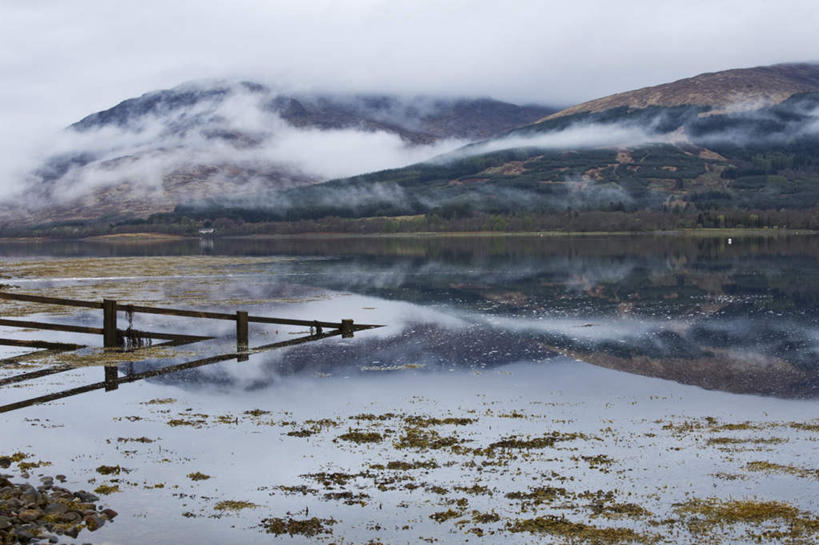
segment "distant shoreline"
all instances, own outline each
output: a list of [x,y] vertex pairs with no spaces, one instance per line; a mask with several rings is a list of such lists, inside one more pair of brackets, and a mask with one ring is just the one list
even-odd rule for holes
[[551,237],[555,238],[566,237],[614,236],[618,237],[639,236],[685,237],[708,238],[731,237],[766,237],[816,235],[819,231],[802,229],[697,228],[649,231],[478,231],[470,232],[452,231],[440,232],[434,231],[407,233],[359,233],[337,232],[312,232],[281,234],[229,234],[204,237],[193,235],[183,235],[141,232],[101,235],[77,238],[45,237],[41,236],[27,237],[0,237],[1,243],[34,243],[67,241],[77,241],[116,244],[145,244],[188,240],[213,239],[269,240],[278,239],[304,239],[397,238],[403,239],[422,238],[454,238]]
[[[146,233],[125,233],[115,234],[97,235],[84,238],[80,240],[107,242],[108,241],[118,241],[122,240],[129,241],[142,241],[155,240],[159,241],[172,240],[181,240],[195,237],[172,234],[154,233]],[[51,240],[60,240],[58,239],[48,239]]]
[[503,231],[447,232],[389,233],[350,233],[340,232],[276,234],[225,235],[215,238],[252,240],[275,239],[322,238],[432,238],[479,237],[488,238],[511,237],[551,237],[624,236],[719,237],[817,235],[819,231],[800,229],[772,229],[702,228],[695,229],[660,230],[656,231]]

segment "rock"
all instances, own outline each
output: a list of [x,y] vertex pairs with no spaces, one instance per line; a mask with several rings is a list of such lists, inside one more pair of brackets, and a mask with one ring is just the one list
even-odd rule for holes
[[10,457],[8,456],[0,456],[0,468],[7,468],[11,465],[12,461]]
[[24,529],[18,528],[16,534],[17,532],[17,537],[19,541],[24,542],[28,542],[34,537],[34,533],[28,529]]
[[15,484],[0,476],[0,515],[0,545],[18,543],[30,545],[61,542],[60,538],[55,534],[62,534],[74,540],[85,527],[90,531],[96,531],[118,515],[116,511],[94,503],[100,498],[86,491],[73,492],[53,485],[54,480],[50,477],[40,476],[41,485],[36,488],[28,483]]
[[84,518],[84,521],[87,527],[92,533],[104,525],[105,520],[95,514],[89,515]]
[[55,478],[62,483],[66,482],[67,479],[65,475],[59,474],[55,476]]
[[113,520],[117,515],[118,517],[118,513],[112,509],[108,508],[102,510],[102,514],[109,520]]
[[18,519],[24,522],[32,522],[42,517],[43,513],[40,509],[25,509],[18,514]]
[[46,507],[44,511],[46,515],[62,514],[67,512],[68,508],[65,504],[58,502],[50,502]]
[[36,505],[39,504],[39,499],[40,501],[41,495],[34,489],[24,491],[20,496],[20,499],[26,504]]
[[84,490],[79,490],[81,491],[74,492],[74,496],[82,502],[95,502],[99,500],[99,497]]
[[78,521],[82,518],[80,514],[76,512],[72,511],[67,511],[58,517],[59,522],[73,522]]

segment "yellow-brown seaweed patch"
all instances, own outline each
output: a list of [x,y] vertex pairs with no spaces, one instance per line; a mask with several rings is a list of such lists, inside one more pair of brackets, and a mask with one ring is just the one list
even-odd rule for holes
[[349,431],[337,437],[337,439],[358,443],[378,443],[383,441],[383,437],[380,433],[357,430],[349,430]]
[[225,500],[217,503],[214,508],[219,511],[238,511],[240,510],[260,507],[256,504],[248,501]]
[[309,519],[299,520],[291,518],[270,518],[262,520],[262,525],[266,532],[270,534],[279,535],[287,534],[291,536],[298,535],[302,535],[308,537],[313,537],[322,534],[331,534],[332,530],[328,527],[338,522],[334,519],[322,519],[315,517]]
[[649,541],[648,537],[628,528],[603,528],[570,521],[565,518],[551,515],[546,515],[529,519],[518,519],[508,523],[507,530],[514,533],[526,532],[534,534],[547,534],[566,538],[573,542],[581,542],[593,544],[610,544],[636,542],[643,543]]

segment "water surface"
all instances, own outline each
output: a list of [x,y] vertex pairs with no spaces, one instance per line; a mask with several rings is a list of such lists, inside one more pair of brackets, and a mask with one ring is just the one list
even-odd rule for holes
[[[86,299],[114,298],[122,302],[332,321],[348,318],[385,327],[250,356],[247,362],[228,361],[82,394],[0,415],[4,454],[21,451],[52,464],[31,470],[31,475],[64,473],[72,489],[116,484],[121,490],[102,499],[122,514],[115,522],[78,539],[115,543],[266,543],[278,539],[259,526],[264,518],[336,520],[328,533],[313,538],[333,542],[496,542],[498,533],[525,544],[533,538],[523,521],[559,516],[596,529],[627,529],[646,542],[686,543],[694,538],[679,505],[697,498],[707,501],[761,500],[787,502],[809,519],[819,511],[814,457],[819,385],[819,238],[810,236],[685,238],[667,236],[611,237],[312,238],[184,240],[142,245],[80,242],[0,245],[7,290]],[[216,336],[211,340],[118,364],[120,378],[234,349],[232,323],[137,314],[134,328]],[[103,368],[84,366],[0,388],[2,405],[103,380]],[[98,326],[102,313],[3,303],[3,315]],[[251,347],[310,335],[304,327],[252,326]],[[97,336],[3,329],[2,336],[100,345]],[[29,364],[3,365],[1,378],[78,360],[59,355]],[[760,527],[729,526],[721,530],[726,543],[750,542]],[[257,507],[233,511],[217,509],[224,500],[248,501]],[[94,471],[101,464],[125,467],[129,472],[109,478]],[[563,490],[548,502],[531,500],[534,488]],[[201,482],[186,477],[196,470],[212,477]]]

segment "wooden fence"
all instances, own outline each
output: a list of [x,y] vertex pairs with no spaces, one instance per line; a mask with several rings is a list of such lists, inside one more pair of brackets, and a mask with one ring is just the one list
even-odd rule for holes
[[[0,318],[0,326],[90,334],[103,336],[103,347],[108,350],[140,349],[142,342],[129,346],[129,339],[163,340],[162,346],[176,346],[214,339],[208,336],[134,330],[130,326],[131,318],[137,313],[204,319],[233,321],[236,325],[236,351],[120,377],[116,365],[105,366],[105,381],[0,406],[0,413],[6,412],[103,388],[108,391],[117,389],[120,383],[126,383],[229,360],[247,361],[250,354],[292,346],[339,335],[343,338],[352,338],[355,332],[383,326],[371,324],[355,324],[352,319],[344,319],[337,322],[253,316],[244,311],[228,313],[121,304],[114,300],[105,299],[101,302],[58,298],[28,294],[0,292],[0,299],[43,304],[102,310],[103,328],[25,320]],[[299,338],[249,348],[249,323],[310,327],[310,334]],[[43,349],[57,353],[85,348],[85,345],[37,340],[24,340],[0,338],[0,345]],[[42,377],[76,368],[66,364],[0,379],[0,386]],[[120,311],[129,315],[129,328],[124,330],[117,327],[117,318]],[[0,365],[21,362],[30,354],[0,360]]]

